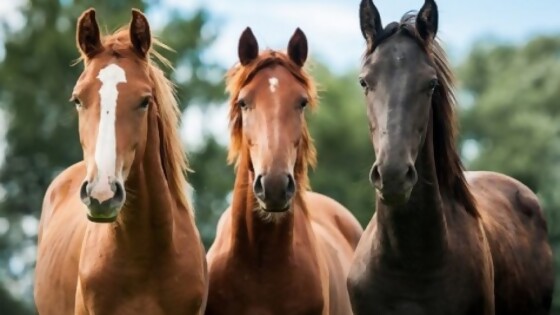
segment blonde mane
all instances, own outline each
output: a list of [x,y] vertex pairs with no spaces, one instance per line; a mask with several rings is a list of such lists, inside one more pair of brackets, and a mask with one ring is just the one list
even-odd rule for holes
[[[187,157],[184,152],[178,129],[181,115],[174,85],[165,75],[163,71],[157,66],[158,62],[172,70],[173,68],[170,62],[158,52],[155,48],[160,47],[167,50],[173,50],[156,38],[152,37],[152,46],[147,60],[140,60],[147,63],[149,75],[154,84],[155,98],[157,106],[157,112],[161,130],[161,150],[163,151],[162,162],[163,166],[166,171],[167,181],[172,195],[176,197],[178,202],[188,211],[191,216],[194,216],[194,210],[187,196],[188,183],[186,179],[186,174],[189,170]],[[128,56],[132,53],[128,27],[117,30],[113,34],[102,36],[102,45],[113,54],[124,56]],[[89,61],[87,56],[83,55],[78,59],[83,61],[86,68]]]

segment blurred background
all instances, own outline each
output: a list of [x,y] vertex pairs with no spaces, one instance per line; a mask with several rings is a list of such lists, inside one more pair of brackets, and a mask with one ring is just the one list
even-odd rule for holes
[[[0,315],[35,314],[32,295],[36,248],[37,226],[44,193],[51,180],[63,169],[81,159],[75,108],[67,100],[83,66],[70,66],[78,56],[75,46],[75,24],[82,11],[91,6],[97,9],[97,17],[104,30],[111,31],[130,21],[130,8],[135,7],[146,12],[154,33],[177,51],[165,54],[177,68],[171,75],[177,84],[183,112],[182,135],[194,173],[189,176],[197,212],[197,223],[207,247],[212,243],[217,219],[228,204],[233,183],[233,168],[226,164],[226,148],[228,144],[226,96],[223,81],[224,71],[236,62],[238,37],[245,26],[251,26],[262,47],[284,49],[296,26],[302,27],[309,40],[311,54],[310,69],[321,88],[319,110],[307,115],[318,152],[318,168],[310,174],[313,189],[336,199],[350,209],[365,227],[374,210],[374,193],[368,182],[368,172],[375,158],[368,135],[363,96],[357,79],[364,43],[359,29],[358,0],[292,0],[274,1],[240,0],[170,0],[150,1],[128,0],[95,1],[67,0],[1,0],[0,8]],[[550,240],[557,254],[560,243],[560,68],[560,3],[556,0],[492,2],[473,0],[469,1],[440,1],[440,34],[457,75],[461,125],[459,146],[466,166],[472,170],[494,170],[517,178],[538,193],[548,218]],[[422,0],[377,0],[384,24],[397,20],[408,10],[421,8]],[[560,314],[560,286],[556,292],[554,314]],[[556,274],[560,280],[560,263]]]

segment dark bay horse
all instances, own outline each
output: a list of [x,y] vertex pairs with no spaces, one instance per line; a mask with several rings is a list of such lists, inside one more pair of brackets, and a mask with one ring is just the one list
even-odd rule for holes
[[68,168],[55,178],[47,190],[43,205],[38,238],[38,255],[36,268],[35,299],[40,315],[91,314],[115,315],[138,314],[187,314],[203,314],[207,293],[207,275],[204,249],[195,225],[193,210],[186,195],[187,183],[184,176],[187,166],[177,128],[179,111],[172,84],[151,59],[160,55],[151,47],[159,42],[152,38],[148,22],[141,12],[133,9],[130,27],[101,38],[94,10],[90,9],[83,13],[77,24],[77,44],[85,67],[75,86],[72,96],[79,118],[79,133],[85,160]]
[[428,315],[448,314],[459,315],[529,315],[549,313],[553,288],[552,252],[547,240],[547,228],[537,196],[525,185],[505,175],[489,172],[465,172],[455,146],[456,136],[454,85],[451,69],[436,36],[438,25],[438,10],[434,0],[427,0],[418,13],[405,15],[400,23],[392,22],[383,29],[379,13],[371,0],[362,0],[360,7],[360,26],[367,45],[360,77],[367,103],[367,112],[376,159],[369,176],[377,192],[377,210],[358,245],[348,279],[348,286],[355,314]]
[[219,221],[216,240],[207,254],[210,281],[207,314],[262,315],[282,314],[301,315],[352,314],[346,286],[346,278],[353,252],[363,230],[348,210],[332,199],[309,191],[307,170],[315,161],[315,150],[305,122],[305,107],[315,107],[317,97],[313,81],[303,68],[307,55],[307,41],[303,32],[298,28],[290,39],[287,54],[269,49],[259,54],[258,42],[248,27],[240,37],[238,49],[239,64],[232,68],[227,75],[227,86],[230,96],[230,115],[231,143],[228,160],[236,163],[236,177],[232,204]]

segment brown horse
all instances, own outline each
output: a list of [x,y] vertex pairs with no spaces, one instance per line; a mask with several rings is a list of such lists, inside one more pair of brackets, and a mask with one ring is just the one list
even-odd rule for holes
[[193,211],[186,196],[187,183],[185,179],[186,163],[177,128],[179,112],[172,85],[151,59],[160,55],[152,49],[152,39],[148,22],[142,13],[133,9],[130,27],[101,38],[94,10],[90,9],[83,13],[77,24],[77,42],[85,67],[74,88],[72,99],[76,106],[79,118],[79,133],[85,160],[71,166],[55,178],[46,192],[40,223],[35,289],[35,300],[40,315],[89,314],[203,314],[207,295],[207,280],[205,255],[194,220]]
[[316,93],[313,81],[303,68],[307,55],[307,39],[299,27],[290,39],[286,54],[272,50],[259,53],[258,43],[249,27],[240,37],[238,51],[240,64],[230,70],[227,77],[227,87],[230,94],[230,111],[231,145],[229,153],[230,162],[236,161],[236,176],[232,205],[222,216],[218,225],[217,238],[208,253],[210,289],[206,314],[269,314],[350,314],[351,310],[345,281],[353,252],[362,232],[362,228],[350,212],[337,202],[323,195],[309,192],[307,168],[315,163],[315,151],[305,121],[304,108],[316,106]]
[[488,172],[465,172],[455,146],[456,141],[453,86],[453,77],[443,50],[435,37],[438,24],[438,10],[434,0],[427,0],[417,15],[407,13],[399,23],[394,22],[382,29],[379,13],[371,0],[362,0],[360,7],[360,24],[367,46],[360,78],[367,99],[367,112],[376,159],[369,176],[377,191],[377,210],[358,245],[348,279],[348,286],[355,314],[430,315],[447,314],[462,315],[489,314],[512,315],[549,314],[553,285],[552,252],[547,240],[547,227],[536,195],[522,183],[504,175]]

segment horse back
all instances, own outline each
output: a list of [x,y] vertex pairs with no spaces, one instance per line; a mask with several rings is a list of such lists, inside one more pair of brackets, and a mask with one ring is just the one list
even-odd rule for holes
[[346,280],[351,264],[354,251],[363,232],[362,227],[350,212],[340,204],[332,199],[323,195],[311,192],[307,192],[305,196],[313,231],[316,237],[318,247],[317,252],[323,255],[325,266],[328,270],[329,296],[329,306],[330,314],[351,314],[351,307],[346,285]]
[[476,201],[489,243],[494,265],[496,314],[505,314],[509,315],[518,314],[548,314],[551,306],[554,279],[553,268],[552,251],[548,242],[547,225],[537,197],[527,186],[512,178],[501,174],[490,172],[467,172],[467,178]]
[[73,314],[78,273],[78,263],[87,220],[78,196],[79,188],[85,175],[85,167],[83,163],[78,163],[61,172],[50,184],[44,197],[38,233],[38,250],[35,277],[35,285],[34,292],[37,309],[41,315],[58,314]]
[[309,209],[309,215],[312,222],[317,225],[322,227],[331,233],[333,244],[345,245],[348,248],[344,251],[350,252],[351,257],[361,237],[363,230],[360,224],[350,211],[336,201],[324,195],[313,192],[307,192],[305,196],[307,206]]

